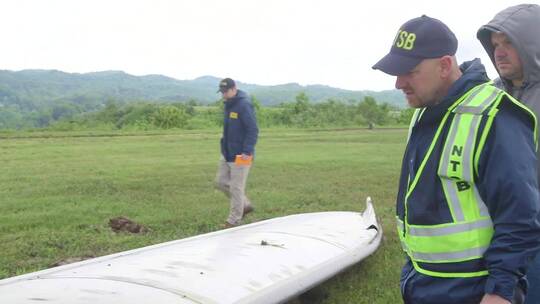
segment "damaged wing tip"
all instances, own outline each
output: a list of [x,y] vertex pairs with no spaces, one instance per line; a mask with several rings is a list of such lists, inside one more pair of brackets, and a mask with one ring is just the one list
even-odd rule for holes
[[368,217],[375,217],[375,212],[374,210],[372,198],[369,196],[367,196],[366,199],[366,207],[363,213],[362,212],[363,216]]

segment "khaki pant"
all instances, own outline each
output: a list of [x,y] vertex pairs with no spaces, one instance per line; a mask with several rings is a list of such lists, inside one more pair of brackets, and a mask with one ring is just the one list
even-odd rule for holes
[[222,158],[220,162],[215,181],[216,188],[225,193],[226,196],[230,198],[230,209],[227,223],[235,225],[239,223],[243,216],[244,207],[251,206],[251,203],[245,194],[245,188],[248,175],[251,165],[237,165],[233,162],[227,162]]

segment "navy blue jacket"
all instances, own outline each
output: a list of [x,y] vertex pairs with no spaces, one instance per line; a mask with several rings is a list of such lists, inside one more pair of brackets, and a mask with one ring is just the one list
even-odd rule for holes
[[226,101],[224,109],[224,122],[223,135],[221,139],[221,153],[227,162],[234,162],[235,156],[241,154],[254,155],[256,142],[258,137],[258,130],[255,112],[249,96],[244,92],[238,89],[236,96]]
[[[488,276],[472,278],[441,278],[424,275],[416,271],[408,260],[402,271],[401,288],[405,303],[421,304],[426,303],[448,304],[453,303],[479,303],[484,293],[496,294],[510,300],[518,283],[522,278],[530,261],[540,249],[540,240],[539,195],[537,186],[536,159],[532,121],[525,113],[510,102],[503,101],[496,116],[479,159],[478,171],[475,175],[476,185],[483,200],[486,204],[493,222],[495,231],[490,245],[484,256],[485,265],[489,272]],[[476,59],[461,66],[463,74],[451,87],[448,94],[439,104],[427,108],[419,122],[414,126],[403,159],[397,202],[397,216],[403,218],[405,214],[404,204],[408,180],[413,180],[438,126],[448,107],[467,91],[477,85],[488,81],[483,65]],[[412,224],[429,224],[453,221],[448,209],[439,207],[446,201],[440,180],[436,175],[442,148],[441,140],[448,134],[441,134],[439,143],[435,147],[432,156],[428,161],[416,188],[414,197],[408,198],[407,221]],[[480,133],[484,126],[480,125]]]

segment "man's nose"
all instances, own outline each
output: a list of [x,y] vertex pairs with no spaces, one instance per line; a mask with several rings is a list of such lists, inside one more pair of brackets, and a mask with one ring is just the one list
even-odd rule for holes
[[395,88],[398,89],[402,89],[404,86],[405,81],[403,76],[397,76],[396,79],[395,84]]
[[495,48],[494,53],[494,57],[497,58],[503,58],[507,56],[507,53],[505,49],[504,48],[498,47],[499,48]]

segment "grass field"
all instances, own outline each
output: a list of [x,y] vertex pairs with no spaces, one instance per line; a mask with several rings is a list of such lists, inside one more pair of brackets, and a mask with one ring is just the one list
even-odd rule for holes
[[[0,139],[0,279],[46,268],[57,261],[71,257],[98,256],[217,230],[224,221],[228,211],[228,202],[222,194],[212,189],[219,158],[219,130],[194,132],[181,131],[158,134],[131,134],[127,136],[87,136],[83,134],[55,133],[29,134],[19,137],[12,135]],[[319,211],[343,210],[362,211],[365,205],[365,196],[371,196],[385,233],[382,245],[375,254],[308,293],[302,302],[299,298],[290,303],[399,303],[399,274],[403,259],[395,231],[394,206],[400,164],[407,130],[263,130],[260,134],[255,164],[248,179],[248,195],[258,209],[247,217],[247,223],[289,214]],[[150,228],[150,233],[136,235],[112,232],[108,226],[108,219],[121,215],[126,216]]]

